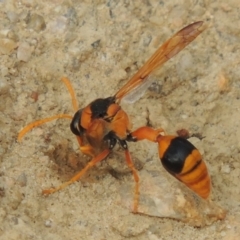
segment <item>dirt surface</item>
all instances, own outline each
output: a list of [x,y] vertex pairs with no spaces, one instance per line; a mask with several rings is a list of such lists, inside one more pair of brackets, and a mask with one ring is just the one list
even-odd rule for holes
[[[0,146],[1,165],[0,174],[0,239],[126,239],[225,239],[240,239],[240,190],[239,186],[240,170],[240,78],[240,9],[238,0],[222,1],[158,1],[154,0],[138,1],[64,1],[58,0],[44,1],[28,0],[16,1],[0,0],[0,55],[1,59],[0,86],[0,123],[1,127]],[[34,129],[26,135],[21,143],[16,142],[18,133],[25,125],[35,120],[61,113],[73,114],[70,96],[61,78],[66,75],[71,81],[75,89],[80,108],[99,97],[107,97],[115,93],[139,68],[154,52],[160,44],[184,26],[203,19],[209,26],[198,38],[179,54],[162,67],[155,80],[155,85],[135,104],[121,104],[132,120],[133,129],[146,125],[149,120],[154,128],[163,127],[168,134],[175,134],[178,129],[187,129],[191,136],[195,136],[196,145],[203,155],[211,175],[213,188],[212,201],[228,211],[225,219],[201,228],[196,228],[177,220],[134,214],[121,203],[122,199],[119,193],[127,183],[134,184],[131,173],[118,177],[117,168],[127,169],[124,163],[119,167],[118,160],[121,156],[121,151],[117,149],[108,159],[94,168],[79,182],[46,198],[41,195],[41,190],[57,185],[69,179],[88,162],[89,158],[80,153],[76,140],[69,128],[69,119],[57,120]],[[129,144],[130,151],[140,164],[140,173],[146,169],[147,162],[161,170],[161,174],[176,186],[178,183],[160,167],[155,144],[144,142]],[[174,192],[174,187],[165,190]]]

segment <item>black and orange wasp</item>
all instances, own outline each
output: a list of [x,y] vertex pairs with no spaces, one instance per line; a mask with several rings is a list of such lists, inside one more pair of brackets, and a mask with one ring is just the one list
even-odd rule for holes
[[157,50],[132,78],[116,93],[112,96],[105,98],[101,98],[94,100],[85,107],[78,110],[75,94],[70,82],[66,77],[62,79],[66,85],[72,97],[73,107],[76,112],[73,117],[66,114],[61,114],[31,123],[22,129],[17,137],[19,142],[25,134],[33,128],[47,122],[60,118],[71,118],[70,129],[76,137],[80,146],[80,150],[85,154],[90,155],[92,158],[84,168],[68,181],[57,187],[48,189],[41,191],[45,195],[50,194],[62,189],[80,179],[89,169],[108,156],[117,143],[121,146],[125,153],[126,161],[133,174],[135,184],[133,212],[137,212],[139,200],[139,178],[138,173],[132,161],[128,148],[127,142],[136,142],[145,139],[158,144],[159,156],[164,167],[168,172],[183,183],[201,197],[205,199],[209,196],[211,189],[211,182],[206,165],[199,151],[186,139],[176,136],[165,135],[163,129],[154,129],[148,126],[144,126],[132,131],[130,121],[126,112],[121,108],[120,103],[122,99],[143,86],[149,81],[149,76],[156,70],[179,52],[195,39],[205,28],[203,22],[199,21],[186,26],[174,35],[161,46]]

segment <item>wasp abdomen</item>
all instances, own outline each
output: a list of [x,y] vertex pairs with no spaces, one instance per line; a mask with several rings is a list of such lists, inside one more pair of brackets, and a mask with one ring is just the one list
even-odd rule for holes
[[[185,163],[185,159],[190,155],[195,148],[191,143],[184,139],[179,137],[174,137],[176,138],[171,139],[165,151],[162,155],[160,155],[163,166],[170,172],[173,174],[176,174],[181,173]],[[166,137],[162,138],[165,139],[165,138]]]
[[158,139],[159,145],[159,152],[162,163],[165,169],[171,174],[186,185],[200,196],[203,198],[207,198],[210,194],[211,184],[210,179],[207,168],[205,163],[202,159],[200,152],[190,142],[185,139],[180,137],[168,136],[162,136]]

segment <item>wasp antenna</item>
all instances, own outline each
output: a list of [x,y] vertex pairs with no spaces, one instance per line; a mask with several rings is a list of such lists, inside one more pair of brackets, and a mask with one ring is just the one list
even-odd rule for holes
[[45,123],[55,120],[55,119],[66,118],[72,119],[72,116],[65,114],[61,114],[57,115],[47,118],[42,119],[31,123],[26,126],[19,132],[17,140],[18,142],[22,142],[21,141],[24,135],[32,129]]
[[65,84],[70,94],[72,101],[72,105],[75,112],[78,110],[78,105],[74,89],[73,88],[69,79],[65,77],[63,77],[62,80]]

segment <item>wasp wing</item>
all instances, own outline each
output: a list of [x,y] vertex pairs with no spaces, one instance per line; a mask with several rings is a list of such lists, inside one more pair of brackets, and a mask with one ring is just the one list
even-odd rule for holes
[[149,88],[156,78],[155,79],[151,73],[150,75],[146,77],[142,83],[132,89],[130,89],[132,90],[121,98],[122,102],[126,103],[130,103],[130,104],[134,103],[140,99],[145,93],[148,88]]
[[158,49],[150,58],[140,69],[114,96],[117,102],[120,102],[122,98],[133,92],[134,99],[137,99],[137,95],[145,92],[147,88],[151,83],[152,78],[148,76],[153,72],[153,71],[157,69],[167,61],[174,56],[184,48],[198,36],[206,27],[203,23],[203,21],[199,21],[191,24],[182,29],[174,35],[169,39],[161,46]]

